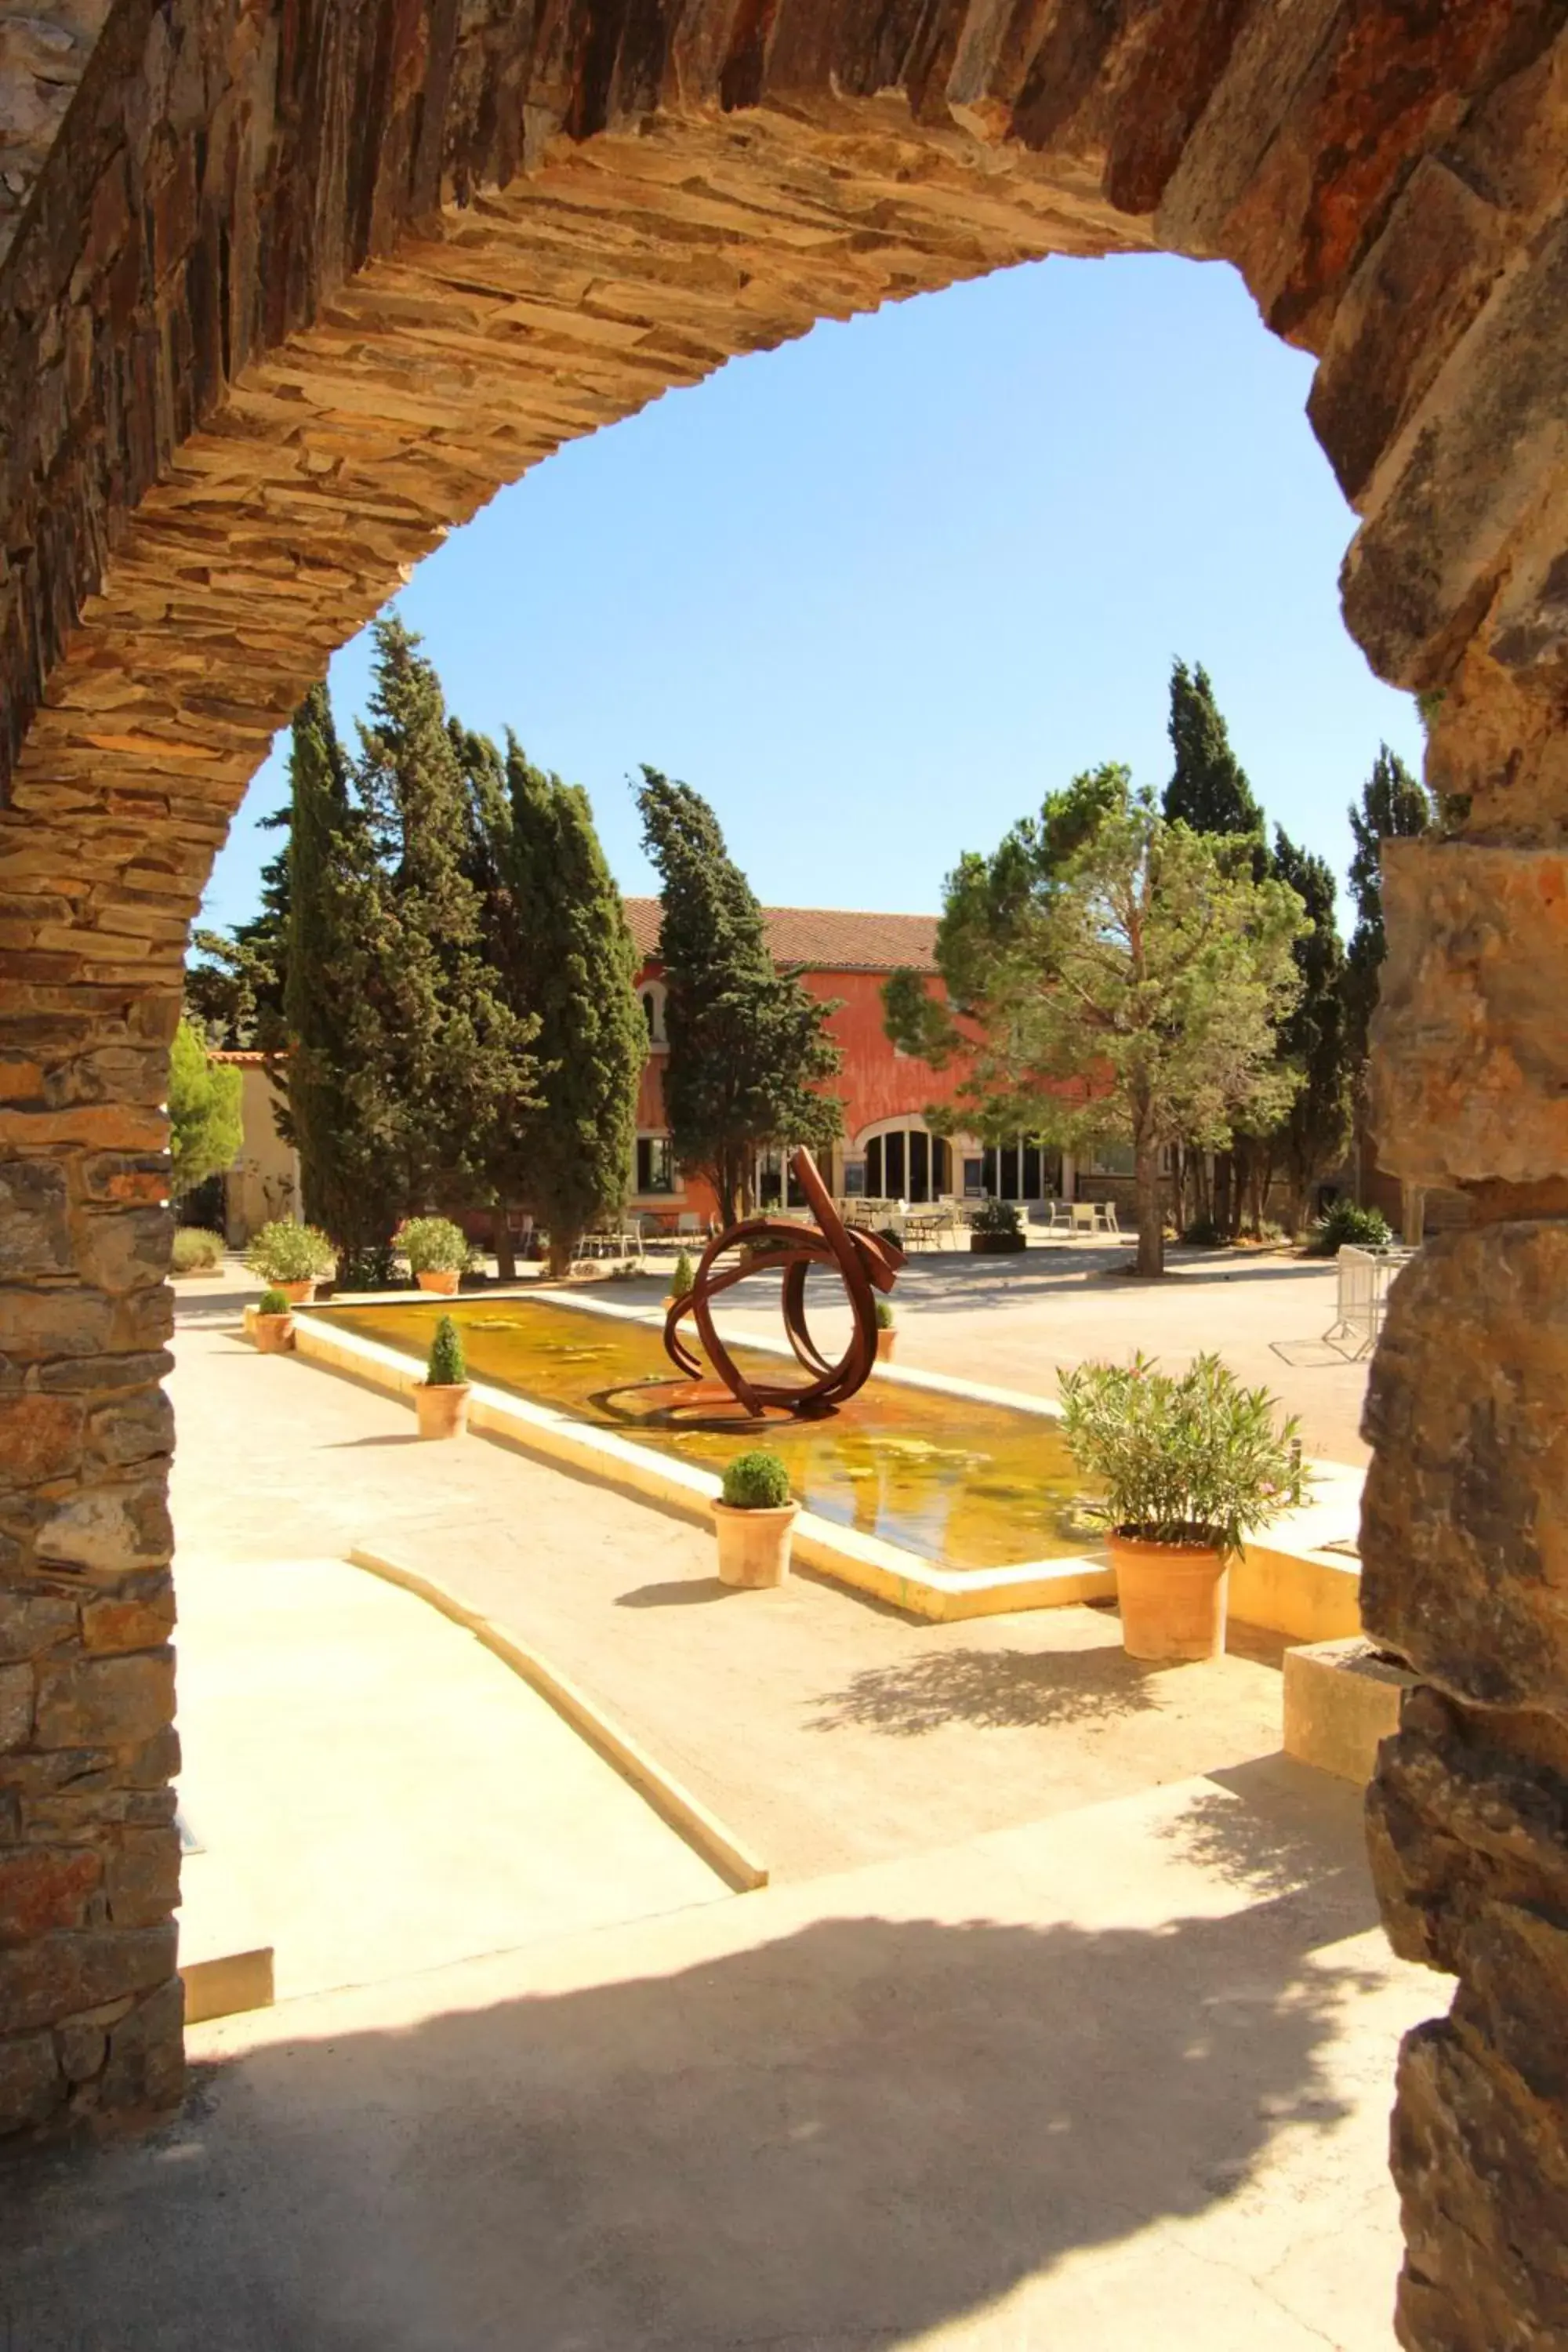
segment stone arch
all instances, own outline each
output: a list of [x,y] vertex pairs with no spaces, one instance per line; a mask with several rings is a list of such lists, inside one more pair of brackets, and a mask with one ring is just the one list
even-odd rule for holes
[[[1449,838],[1407,847],[1390,873],[1391,958],[1380,1030],[1380,1128],[1408,1180],[1466,1186],[1481,1222],[1437,1247],[1398,1304],[1373,1386],[1367,1616],[1431,1682],[1380,1780],[1374,1850],[1395,1940],[1462,1974],[1460,2005],[1407,2058],[1396,2149],[1414,2246],[1402,2294],[1407,2342],[1524,2341],[1552,2295],[1545,2242],[1563,2216],[1566,2084],[1523,2049],[1518,2022],[1567,1980],[1563,1845],[1536,1829],[1568,1758],[1568,1663],[1547,1523],[1562,1492],[1549,1435],[1561,1380],[1568,1127],[1560,1076],[1568,622],[1560,410],[1567,281],[1563,0],[899,0],[879,11],[836,0],[115,0],[36,179],[0,275],[0,1299],[4,1311],[0,1586],[0,2122],[15,2128],[169,2103],[179,2088],[169,1633],[163,1073],[187,921],[243,786],[305,685],[442,532],[560,442],[811,324],[1034,256],[1161,248],[1236,263],[1273,330],[1319,355],[1311,419],[1364,525],[1345,566],[1346,617],[1384,677],[1437,696],[1429,767],[1450,815]],[[1543,2165],[1558,2203],[1526,2257],[1508,2233],[1507,2184]],[[1521,1824],[1505,1864],[1466,1805],[1486,1774],[1489,1802]],[[86,50],[101,8],[59,5]],[[1494,2142],[1467,2138],[1482,2092]]]

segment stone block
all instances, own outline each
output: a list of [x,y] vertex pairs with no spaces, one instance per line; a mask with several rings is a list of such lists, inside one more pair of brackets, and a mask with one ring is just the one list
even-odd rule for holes
[[100,2105],[113,2112],[145,2110],[164,2112],[177,2105],[184,2091],[184,1989],[174,1971],[172,1963],[164,1977],[109,2032],[109,2051],[99,2088]]
[[12,1159],[0,1163],[0,1281],[26,1280],[43,1276],[69,1274],[72,1267],[64,1171],[56,1163],[41,1159]]
[[33,1720],[35,1683],[34,1669],[27,1664],[0,1666],[0,1755],[19,1749],[29,1738]]
[[174,1229],[173,1214],[162,1207],[122,1207],[79,1213],[71,1223],[74,1261],[82,1278],[115,1297],[162,1284],[167,1276]]
[[28,1391],[0,1399],[0,1487],[20,1488],[68,1475],[76,1469],[81,1460],[84,1409],[77,1399]]
[[81,1612],[82,1640],[87,1651],[99,1654],[139,1652],[157,1648],[167,1642],[175,1621],[175,1599],[173,1579],[165,1573],[140,1580],[132,1588],[118,1595],[84,1601]]
[[1284,1749],[1298,1760],[1361,1785],[1371,1779],[1380,1741],[1397,1731],[1402,1696],[1415,1680],[1402,1665],[1383,1656],[1363,1637],[1352,1637],[1288,1649],[1283,1661]]
[[[103,1868],[100,1856],[89,1849],[28,1846],[0,1855],[0,1947],[16,1945],[52,1930],[75,1927],[84,1924],[88,1901],[99,1884]],[[137,1919],[124,1924],[150,1924]]]
[[173,1406],[161,1388],[131,1392],[95,1408],[87,1415],[86,1440],[95,1457],[119,1465],[172,1454],[174,1435]]
[[143,1993],[163,1984],[174,1972],[175,1932],[173,1924],[146,1928],[47,1934],[13,1950],[0,1950],[0,2014],[18,2032],[50,2024],[127,1994]]
[[21,2131],[44,2124],[58,2105],[60,2094],[60,2079],[52,2034],[44,2032],[0,2035],[0,2134]]
[[[78,1629],[76,1602],[63,1595],[8,1588],[0,1590],[0,1664],[34,1658],[70,1639]],[[0,1747],[4,1747],[4,1736],[0,1733]]]
[[156,1927],[179,1904],[181,1859],[178,1830],[172,1820],[162,1826],[122,1829],[106,1856],[103,1878],[110,1924],[121,1927]]
[[1407,1181],[1435,1186],[1486,1182],[1532,1183],[1568,1174],[1568,1091],[1563,1085],[1563,1019],[1568,994],[1568,853],[1417,840],[1384,844],[1383,888],[1388,945],[1373,1031],[1371,1114],[1384,1165]]
[[1407,1660],[1419,1676],[1477,1704],[1568,1712],[1568,1224],[1544,1221],[1483,1226],[1431,1240],[1393,1286],[1381,1345],[1372,1365],[1363,1431],[1376,1449],[1363,1494],[1362,1616],[1367,1633]]
[[148,1741],[173,1719],[174,1694],[174,1659],[172,1648],[124,1656],[85,1657],[63,1664],[46,1663],[39,1670],[35,1736],[40,1748],[68,1748],[96,1744],[117,1746]]
[[142,1568],[160,1567],[167,1563],[173,1550],[173,1532],[163,1478],[146,1478],[88,1488],[69,1497],[42,1522],[36,1536],[37,1554],[40,1562],[58,1562],[78,1570],[117,1576]]

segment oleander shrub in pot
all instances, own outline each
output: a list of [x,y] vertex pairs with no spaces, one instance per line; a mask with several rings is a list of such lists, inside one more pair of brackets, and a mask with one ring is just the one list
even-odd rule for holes
[[1216,1355],[1200,1355],[1184,1373],[1167,1375],[1140,1353],[1129,1365],[1089,1362],[1060,1377],[1064,1436],[1077,1465],[1101,1489],[1090,1510],[1107,1526],[1121,1610],[1124,1648],[1135,1658],[1163,1662],[1213,1657],[1224,1649],[1228,1562],[1241,1550],[1245,1538],[1300,1498],[1299,1422],[1277,1420],[1276,1402],[1263,1388],[1245,1388]]
[[714,1502],[721,1580],[733,1586],[757,1588],[781,1585],[788,1574],[794,1527],[799,1506],[790,1495],[787,1471],[781,1458],[764,1449],[752,1449],[735,1457],[725,1469],[720,1498]]
[[293,1342],[293,1320],[290,1299],[281,1287],[270,1287],[263,1292],[255,1310],[251,1328],[256,1346],[260,1352],[288,1352]]
[[198,1226],[184,1226],[176,1230],[172,1244],[171,1271],[175,1276],[218,1271],[222,1266],[226,1245],[223,1236],[216,1232]]
[[244,1259],[248,1269],[267,1284],[282,1289],[293,1305],[308,1305],[313,1297],[316,1283],[335,1272],[336,1254],[327,1235],[317,1228],[288,1220],[275,1220],[262,1226],[252,1238]]
[[427,1439],[457,1437],[465,1432],[470,1390],[460,1334],[451,1316],[443,1314],[438,1319],[428,1352],[425,1381],[416,1384],[415,1395],[420,1437]]
[[404,1255],[419,1287],[441,1295],[456,1294],[462,1273],[469,1267],[474,1254],[459,1225],[443,1216],[426,1215],[407,1219],[395,1237],[395,1246]]

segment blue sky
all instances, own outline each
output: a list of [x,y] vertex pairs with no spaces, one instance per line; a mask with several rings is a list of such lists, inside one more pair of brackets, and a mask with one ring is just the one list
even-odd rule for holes
[[[1169,664],[1177,654],[1208,667],[1238,751],[1268,815],[1343,870],[1350,851],[1345,814],[1384,738],[1416,765],[1422,740],[1412,700],[1375,680],[1340,621],[1336,573],[1353,523],[1304,417],[1312,362],[1271,339],[1229,267],[1156,257],[1030,265],[845,324],[827,322],[784,350],[746,358],[548,460],[431,555],[398,598],[465,722],[499,737],[510,723],[534,760],[588,787],[613,869],[628,891],[651,887],[626,779],[646,760],[708,796],[760,898],[776,903],[934,910],[943,876],[964,848],[984,848],[1079,768],[1114,758],[1163,785]],[[224,927],[254,912],[259,866],[276,843],[254,821],[285,798],[286,734],[254,781],[207,892],[203,920]],[[360,637],[333,660],[332,696],[345,734],[367,690],[368,640]]]

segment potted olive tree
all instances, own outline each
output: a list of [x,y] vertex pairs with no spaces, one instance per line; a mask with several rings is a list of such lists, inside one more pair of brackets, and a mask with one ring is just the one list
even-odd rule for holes
[[260,1352],[286,1352],[292,1349],[294,1326],[289,1299],[281,1287],[272,1287],[264,1292],[251,1321],[251,1329],[256,1346]]
[[896,1341],[896,1321],[891,1303],[884,1298],[878,1298],[875,1304],[877,1329],[877,1357],[879,1361],[887,1361],[893,1358]]
[[313,1300],[317,1282],[334,1273],[337,1256],[329,1237],[318,1228],[287,1220],[273,1220],[259,1228],[247,1247],[245,1263],[265,1284],[280,1289],[291,1305],[308,1305]]
[[970,1246],[973,1254],[1010,1254],[1024,1251],[1027,1244],[1018,1208],[1015,1202],[998,1199],[987,1199],[974,1213],[971,1225]]
[[419,1436],[423,1439],[454,1438],[466,1432],[470,1389],[460,1336],[450,1315],[440,1316],[428,1353],[426,1380],[414,1385]]
[[762,1448],[740,1454],[725,1468],[721,1496],[712,1506],[716,1521],[720,1580],[731,1586],[757,1588],[781,1585],[789,1573],[793,1530],[800,1506],[790,1495],[787,1473],[781,1457]]
[[1141,1660],[1169,1662],[1215,1657],[1224,1651],[1228,1565],[1249,1531],[1267,1524],[1299,1497],[1300,1479],[1297,1419],[1276,1423],[1276,1402],[1263,1388],[1245,1389],[1216,1355],[1200,1355],[1182,1375],[1163,1374],[1140,1353],[1129,1365],[1090,1362],[1060,1376],[1064,1436],[1078,1465],[1104,1489],[1091,1509],[1108,1526],[1127,1654]]
[[419,1288],[444,1297],[457,1294],[462,1273],[469,1267],[472,1255],[467,1237],[453,1221],[440,1216],[427,1215],[406,1219],[395,1238],[395,1244],[405,1257]]

